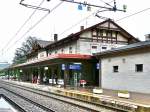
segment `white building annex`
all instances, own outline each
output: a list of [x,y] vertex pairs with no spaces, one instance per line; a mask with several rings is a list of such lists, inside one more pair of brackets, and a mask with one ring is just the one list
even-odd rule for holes
[[146,93],[150,93],[150,41],[143,41],[145,42],[140,42],[126,46],[114,49],[115,50],[111,50],[104,52],[95,54],[100,61],[101,66],[101,70],[100,71],[102,88],[104,88],[116,90],[126,90],[135,92]]

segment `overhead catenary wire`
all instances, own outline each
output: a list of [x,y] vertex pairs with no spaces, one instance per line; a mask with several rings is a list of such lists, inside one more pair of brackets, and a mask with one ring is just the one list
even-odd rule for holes
[[108,2],[108,3],[103,1],[104,0],[99,0],[102,2],[106,5],[111,6],[109,7],[113,7],[113,6],[109,4],[110,3],[114,1],[114,0],[110,2]]
[[[38,9],[35,9],[28,18],[27,20],[26,18],[26,20],[17,31],[10,39],[5,45],[2,49],[2,54],[5,48],[6,49],[8,46],[12,41],[20,32],[23,28],[33,16],[35,14],[37,10]],[[41,6],[44,2],[44,0],[42,0],[42,2],[37,6]]]
[[82,19],[68,28],[66,29],[61,33],[60,32],[60,36],[64,34],[65,32],[70,30],[79,24],[83,21],[87,19],[92,16],[94,16],[92,15],[96,13],[95,12]]
[[[129,15],[119,19],[115,20],[117,23],[117,21],[121,21],[122,20],[133,16],[146,11],[150,9],[150,8],[146,8],[142,10],[141,10]],[[65,33],[66,31],[70,30],[76,26],[76,25],[80,24],[80,23],[88,18],[94,14],[95,14],[95,12],[90,15],[77,22],[77,23],[68,28],[61,33],[59,34],[61,35]]]
[[13,43],[13,45],[9,47],[6,51],[8,51],[12,46],[18,42],[28,33],[34,28],[44,19],[51,13],[63,3],[65,1],[61,1],[60,3],[55,6],[55,7],[51,9],[50,13],[49,12],[46,14],[40,19],[32,26],[23,34],[20,38]]
[[[59,34],[60,36],[64,34],[66,32],[70,30],[79,24],[83,21],[94,15],[95,17],[95,13],[96,14],[100,12],[99,9],[97,10],[91,14],[80,20],[76,23],[71,26],[63,31],[63,32]],[[105,3],[105,5],[107,5],[112,2],[114,1],[114,0],[110,2],[107,3],[102,0],[99,0]],[[111,7],[112,7],[112,6],[111,5]],[[102,9],[102,8],[101,7],[101,9]],[[108,10],[107,9],[107,11],[108,11]]]
[[115,22],[120,21],[124,19],[128,18],[135,15],[139,14],[148,10],[150,10],[150,8],[146,8],[144,9],[139,11],[129,15],[122,18],[115,20],[117,21]]
[[[133,14],[126,16],[115,21],[120,21],[124,19],[131,17],[132,16],[139,14],[138,14],[146,11],[149,10],[150,8],[147,8],[140,11],[139,11]],[[30,32],[30,30],[32,30],[34,27],[32,26],[31,28],[29,28],[29,30],[26,32],[23,36],[20,36],[22,37],[27,34],[26,33]],[[87,17],[85,19],[87,19]],[[69,27],[68,29],[70,29]],[[82,19],[82,20],[84,20]],[[62,2],[63,2],[63,1]],[[92,13],[93,14],[93,13]],[[92,16],[92,15],[91,16]],[[45,18],[45,17],[44,17]],[[36,25],[35,25],[36,26]],[[33,28],[32,27],[33,27]],[[19,39],[20,40],[20,39]],[[16,42],[17,43],[17,42]]]

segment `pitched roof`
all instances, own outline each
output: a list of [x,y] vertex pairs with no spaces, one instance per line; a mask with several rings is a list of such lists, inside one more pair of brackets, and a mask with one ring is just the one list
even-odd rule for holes
[[53,43],[53,41],[49,41],[41,40],[36,40],[36,44],[33,46],[31,51],[29,51],[31,52],[26,55],[27,56],[37,55],[34,53],[37,53],[38,50],[41,49],[45,48],[46,46],[52,43]]
[[52,43],[53,43],[53,41],[49,41],[41,40],[37,40],[37,44],[42,48],[43,48]]
[[82,33],[93,29],[99,26],[100,25],[105,24],[103,23],[109,22],[113,24],[119,28],[120,29],[120,33],[124,34],[122,35],[128,35],[125,37],[135,42],[140,42],[140,40],[136,38],[129,33],[121,27],[116,23],[110,19],[109,19],[107,20],[106,20],[97,24],[85,29],[75,33],[73,33],[68,36],[67,37],[60,40],[52,43],[46,46],[47,49],[47,47],[51,47],[55,46],[53,47],[58,46],[56,45],[62,42],[64,45],[66,41],[67,42],[72,42],[73,40],[77,40],[78,39],[80,34],[82,34]]
[[143,42],[139,42],[132,44],[121,47],[115,48],[111,50],[106,51],[98,53],[93,54],[96,56],[98,56],[103,57],[107,55],[116,54],[122,52],[124,52],[132,50],[144,49],[148,47],[150,48],[150,41],[141,41]]

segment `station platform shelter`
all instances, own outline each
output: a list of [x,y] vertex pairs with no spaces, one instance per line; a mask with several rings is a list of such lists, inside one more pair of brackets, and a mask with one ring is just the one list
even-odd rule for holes
[[80,86],[98,86],[99,80],[99,71],[97,68],[97,63],[98,63],[96,59],[90,55],[72,54],[58,54],[51,56],[34,61],[21,64],[14,66],[11,67],[6,70],[6,74],[7,74],[10,76],[14,76],[15,78],[16,79],[24,81],[28,81],[34,83],[44,83],[54,85],[58,85],[66,87],[67,85],[75,87]]

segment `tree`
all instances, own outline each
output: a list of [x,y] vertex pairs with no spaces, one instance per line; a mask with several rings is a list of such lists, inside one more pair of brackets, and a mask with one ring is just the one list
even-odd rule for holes
[[37,41],[35,40],[38,40],[34,37],[30,37],[32,36],[28,37],[26,41],[22,43],[22,46],[21,47],[16,49],[15,54],[13,61],[13,64],[17,64],[22,63],[26,61],[26,55],[30,53],[31,52],[33,47],[36,45],[37,45]]

